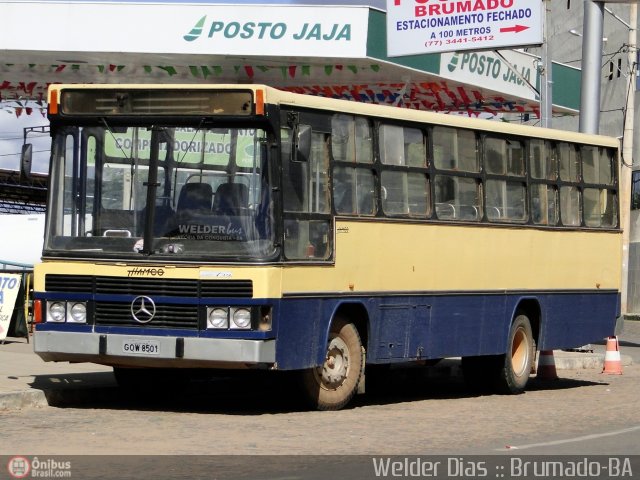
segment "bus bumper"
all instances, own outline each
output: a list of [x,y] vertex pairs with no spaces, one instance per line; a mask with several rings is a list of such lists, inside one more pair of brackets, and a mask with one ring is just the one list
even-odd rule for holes
[[45,331],[36,331],[34,335],[34,351],[45,361],[89,362],[117,366],[129,366],[203,368],[244,368],[261,365],[268,366],[275,364],[275,340],[212,339],[208,338],[142,336],[130,335]]

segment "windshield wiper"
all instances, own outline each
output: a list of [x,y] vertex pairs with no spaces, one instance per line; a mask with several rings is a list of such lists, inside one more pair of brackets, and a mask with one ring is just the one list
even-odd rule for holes
[[115,133],[126,133],[128,127],[124,127],[124,131],[116,131],[110,126],[105,117],[101,117],[100,121],[101,120],[104,126],[111,136],[115,145],[119,148],[123,155],[123,158],[130,162],[131,162],[131,158],[127,155],[121,144],[115,136]]
[[[205,118],[203,117],[200,121],[194,132],[193,136],[189,143],[187,147],[184,151],[181,158],[178,159],[176,163],[181,164],[188,153],[191,149],[191,147],[194,143],[196,137],[201,130],[204,122],[205,122]],[[202,154],[204,154],[204,150],[203,148]]]

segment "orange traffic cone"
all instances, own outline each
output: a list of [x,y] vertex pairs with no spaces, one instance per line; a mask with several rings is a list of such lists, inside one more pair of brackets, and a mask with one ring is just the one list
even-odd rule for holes
[[619,348],[619,344],[618,340],[616,336],[612,336],[607,339],[606,351],[604,361],[603,374],[620,375],[622,374],[622,370],[621,359]]
[[553,353],[553,351],[540,351],[539,355],[537,371],[537,378],[541,379],[550,380],[556,380],[558,379]]

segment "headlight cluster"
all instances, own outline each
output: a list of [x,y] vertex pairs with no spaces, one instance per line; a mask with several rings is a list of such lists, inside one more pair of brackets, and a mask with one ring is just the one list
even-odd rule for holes
[[271,309],[268,307],[262,307],[258,309],[247,307],[235,307],[213,306],[207,308],[207,321],[206,328],[217,330],[249,330],[254,329],[262,331],[266,331],[271,330]]
[[87,307],[86,302],[70,301],[50,301],[47,302],[46,315],[46,322],[69,323],[87,323]]
[[251,308],[247,307],[207,307],[207,329],[228,329],[247,330],[251,329],[252,319]]

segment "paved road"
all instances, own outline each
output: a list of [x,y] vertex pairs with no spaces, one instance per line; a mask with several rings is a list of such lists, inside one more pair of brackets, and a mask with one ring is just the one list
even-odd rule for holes
[[[339,412],[308,412],[299,405],[289,390],[271,376],[251,375],[202,380],[186,387],[136,394],[127,393],[114,386],[112,374],[98,366],[96,373],[46,374],[33,376],[32,386],[46,388],[51,406],[0,411],[0,454],[46,457],[53,455],[177,455],[149,462],[143,457],[130,457],[131,469],[159,474],[164,478],[188,478],[179,475],[216,471],[214,478],[331,478],[331,472],[346,478],[373,478],[370,456],[481,455],[573,454],[578,455],[640,455],[640,362],[625,366],[623,375],[602,375],[599,369],[559,370],[560,381],[533,381],[527,392],[520,396],[474,395],[467,391],[459,378],[425,377],[422,372],[411,370],[386,378],[364,396],[358,396],[351,407]],[[630,322],[621,337],[622,354],[636,359],[640,350],[640,322]],[[8,368],[18,371],[15,382],[28,377],[27,367],[0,365],[3,372]],[[99,464],[115,469],[123,463],[117,457],[103,457]],[[96,461],[91,457],[73,458],[76,463]],[[291,455],[276,459],[257,455]],[[25,352],[24,363],[32,360],[31,354]],[[2,375],[0,387],[11,380]],[[595,345],[595,351],[603,350],[604,345]],[[366,456],[346,458],[344,454]]]

